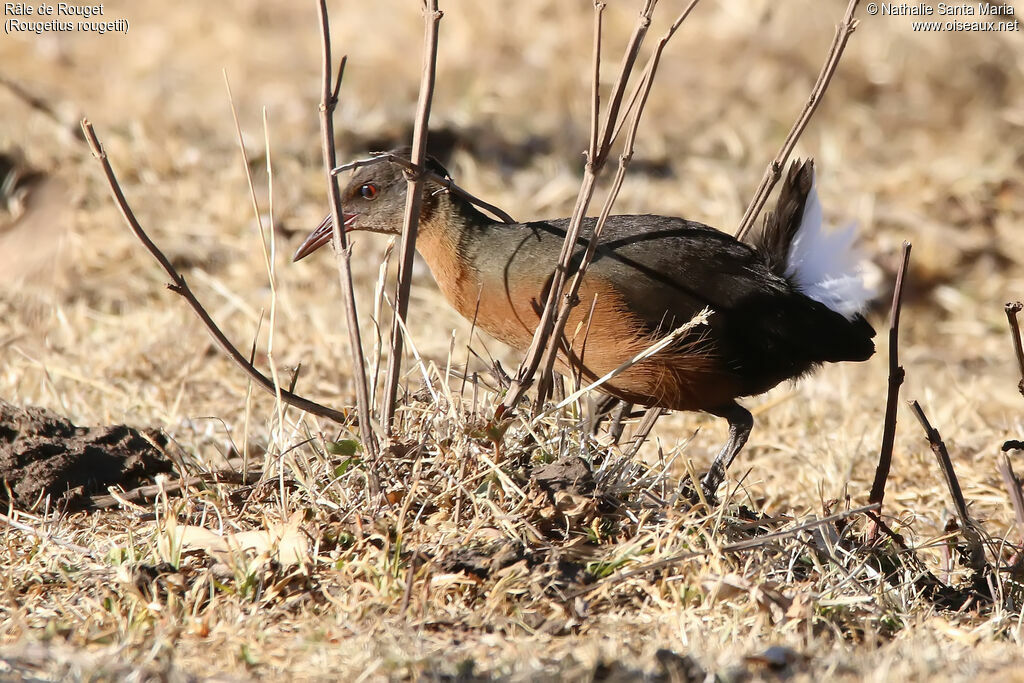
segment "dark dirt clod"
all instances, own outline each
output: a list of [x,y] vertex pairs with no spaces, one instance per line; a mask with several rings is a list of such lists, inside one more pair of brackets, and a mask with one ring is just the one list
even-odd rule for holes
[[564,491],[578,495],[587,495],[594,490],[595,482],[589,466],[583,459],[577,456],[569,456],[550,464],[534,468],[531,474],[531,479],[543,490],[549,493]]
[[88,496],[106,492],[108,486],[119,485],[127,489],[146,483],[154,474],[172,472],[172,465],[161,450],[167,443],[167,438],[157,430],[139,430],[122,425],[91,427],[77,427],[68,420],[45,409],[33,407],[22,408],[0,400],[0,479],[7,484],[0,492],[0,500],[7,501],[9,491],[18,506],[31,506],[42,496],[48,495],[71,508],[82,508],[88,505]]

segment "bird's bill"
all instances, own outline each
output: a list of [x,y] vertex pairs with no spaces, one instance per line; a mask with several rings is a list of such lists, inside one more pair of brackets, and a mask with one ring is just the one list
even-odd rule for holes
[[[309,235],[299,247],[293,257],[293,262],[299,261],[331,241],[333,234],[333,225],[332,216],[328,214],[316,229],[309,234]],[[343,226],[346,232],[351,229],[351,225],[358,214],[342,213],[343,221]]]

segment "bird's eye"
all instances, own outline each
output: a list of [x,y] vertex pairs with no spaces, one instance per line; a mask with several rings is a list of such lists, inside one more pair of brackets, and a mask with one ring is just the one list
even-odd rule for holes
[[373,184],[368,183],[362,185],[359,189],[359,193],[364,199],[371,200],[375,199],[379,193],[377,186]]

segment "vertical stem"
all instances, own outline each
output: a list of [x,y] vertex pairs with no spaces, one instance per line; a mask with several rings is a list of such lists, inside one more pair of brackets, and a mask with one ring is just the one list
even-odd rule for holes
[[438,8],[437,0],[424,0],[424,47],[421,79],[410,161],[415,165],[416,170],[407,174],[407,187],[405,215],[401,240],[401,252],[395,298],[395,314],[393,320],[391,349],[386,373],[382,412],[382,418],[387,434],[391,435],[401,369],[401,361],[404,340],[401,322],[407,315],[412,272],[424,180],[423,171],[426,159],[428,124],[436,73],[436,64],[439,24],[443,14]]
[[369,478],[370,492],[375,495],[379,489],[379,481],[375,471],[378,447],[371,421],[371,411],[358,318],[351,273],[350,251],[346,235],[342,229],[341,193],[338,178],[331,172],[336,165],[333,116],[345,64],[344,58],[340,65],[337,80],[332,90],[332,63],[329,25],[326,0],[318,0],[322,47],[322,94],[319,108],[324,162],[333,223],[333,243],[346,313],[353,377],[356,387],[356,398],[360,438],[370,463]]
[[781,176],[784,166],[796,144],[816,110],[837,68],[850,36],[857,27],[858,23],[854,16],[860,0],[850,0],[842,21],[838,26],[826,60],[804,108],[786,138],[777,156],[770,162],[750,204],[746,210],[736,234],[737,240],[742,240],[752,227],[775,185]]
[[888,388],[882,440],[874,479],[869,498],[869,503],[882,503],[887,479],[890,471],[896,426],[899,391],[905,376],[904,369],[899,365],[898,352],[898,336],[904,277],[909,265],[911,246],[910,242],[904,242],[901,266],[897,274],[890,314],[889,341],[889,369]]
[[1018,384],[1018,389],[1023,396],[1024,394],[1024,348],[1022,348],[1021,332],[1017,316],[1024,306],[1020,301],[1005,304],[1005,310],[1011,331],[1011,335],[1017,361],[1021,378]]
[[[595,154],[589,154],[584,170],[584,176],[573,213],[568,226],[558,262],[552,275],[542,314],[531,344],[498,411],[499,415],[514,406],[526,391],[541,363],[546,347],[560,343],[558,335],[553,335],[553,323],[563,295],[572,254],[579,236],[581,224],[592,199],[597,176],[602,169],[611,147],[611,140],[626,87],[642,43],[646,35],[657,0],[646,0],[627,46],[600,134],[592,128],[590,140],[599,140]],[[550,371],[541,376],[541,388],[542,399],[550,385]],[[595,49],[600,50],[600,37],[595,36]],[[594,10],[599,14],[603,9],[598,2]],[[595,19],[595,30],[600,30],[601,22]],[[599,70],[595,65],[593,77],[599,77]],[[596,117],[592,115],[592,125]]]

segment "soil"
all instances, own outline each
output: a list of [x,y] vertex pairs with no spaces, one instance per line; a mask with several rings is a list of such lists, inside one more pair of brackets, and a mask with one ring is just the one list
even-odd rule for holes
[[13,501],[18,507],[30,507],[47,495],[71,510],[88,507],[90,495],[106,492],[109,486],[118,486],[129,489],[149,482],[153,475],[172,472],[172,464],[163,452],[168,439],[159,430],[140,430],[123,425],[91,427],[78,427],[68,420],[45,409],[33,407],[22,408],[0,400],[0,479],[4,484],[0,497],[3,502]]

